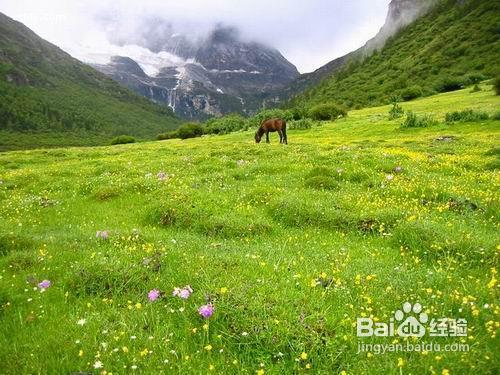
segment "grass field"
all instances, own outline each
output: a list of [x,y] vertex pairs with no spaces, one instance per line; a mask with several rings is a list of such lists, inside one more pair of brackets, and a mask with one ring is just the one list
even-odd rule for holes
[[[113,374],[147,373],[282,374],[300,373],[323,374],[490,374],[499,373],[499,291],[496,272],[499,248],[500,120],[399,130],[400,120],[388,121],[388,106],[350,112],[349,117],[305,131],[289,131],[289,146],[280,146],[274,133],[270,145],[253,143],[253,132],[109,147],[23,151],[0,153],[0,374],[67,374],[74,372]],[[466,318],[468,325],[467,337],[357,338],[356,319],[367,316],[386,323],[406,301],[422,304],[429,318]],[[468,108],[483,110],[491,114],[500,109],[500,101],[486,84],[481,92],[472,93],[468,89],[402,104],[404,109],[433,115],[442,121],[446,112]],[[416,343],[467,344],[470,351],[358,352],[358,343]],[[173,289],[190,285],[194,292],[186,299],[172,296]],[[211,318],[203,319],[197,309],[206,303],[216,308]],[[164,293],[152,303],[147,296],[154,288]],[[105,234],[97,238],[96,231],[109,231]]]

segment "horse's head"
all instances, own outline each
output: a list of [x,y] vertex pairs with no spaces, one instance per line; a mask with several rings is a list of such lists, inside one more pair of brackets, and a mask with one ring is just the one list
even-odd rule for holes
[[262,137],[259,133],[258,130],[255,134],[255,139],[256,143],[260,143]]

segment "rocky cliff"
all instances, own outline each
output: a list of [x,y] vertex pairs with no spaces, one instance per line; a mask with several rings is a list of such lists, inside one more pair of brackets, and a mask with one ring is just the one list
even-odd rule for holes
[[[155,67],[155,71],[146,73],[141,66],[141,61],[135,61],[127,56],[114,56],[108,64],[92,64],[95,68],[155,102],[170,106],[179,115],[188,119],[200,119],[211,116],[217,116],[233,112],[252,113],[260,109],[268,97],[268,92],[281,89],[299,76],[297,69],[276,50],[259,43],[241,40],[237,30],[229,27],[217,26],[207,37],[200,40],[192,41],[181,35],[174,33],[168,28],[160,34],[155,33],[153,38],[140,37],[132,42],[141,43],[143,47],[157,54],[168,54],[170,61],[159,62]],[[125,41],[115,41],[123,44]]]

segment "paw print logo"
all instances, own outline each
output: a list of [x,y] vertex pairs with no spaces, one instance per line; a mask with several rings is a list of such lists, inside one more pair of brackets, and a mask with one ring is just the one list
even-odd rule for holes
[[423,324],[427,323],[428,319],[428,315],[424,312],[422,312],[422,304],[417,303],[412,306],[412,304],[408,302],[404,302],[402,310],[395,311],[395,317],[396,321],[401,322],[397,329],[397,334],[402,337],[406,337],[410,336],[421,337],[425,335],[426,330]]

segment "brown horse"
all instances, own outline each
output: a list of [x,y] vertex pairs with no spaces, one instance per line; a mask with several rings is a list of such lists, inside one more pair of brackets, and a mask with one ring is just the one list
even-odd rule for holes
[[280,137],[280,143],[287,144],[286,121],[282,119],[277,118],[271,119],[263,121],[255,134],[255,139],[256,143],[260,143],[261,140],[264,133],[266,134],[266,143],[270,143],[269,138],[269,132],[278,132]]

